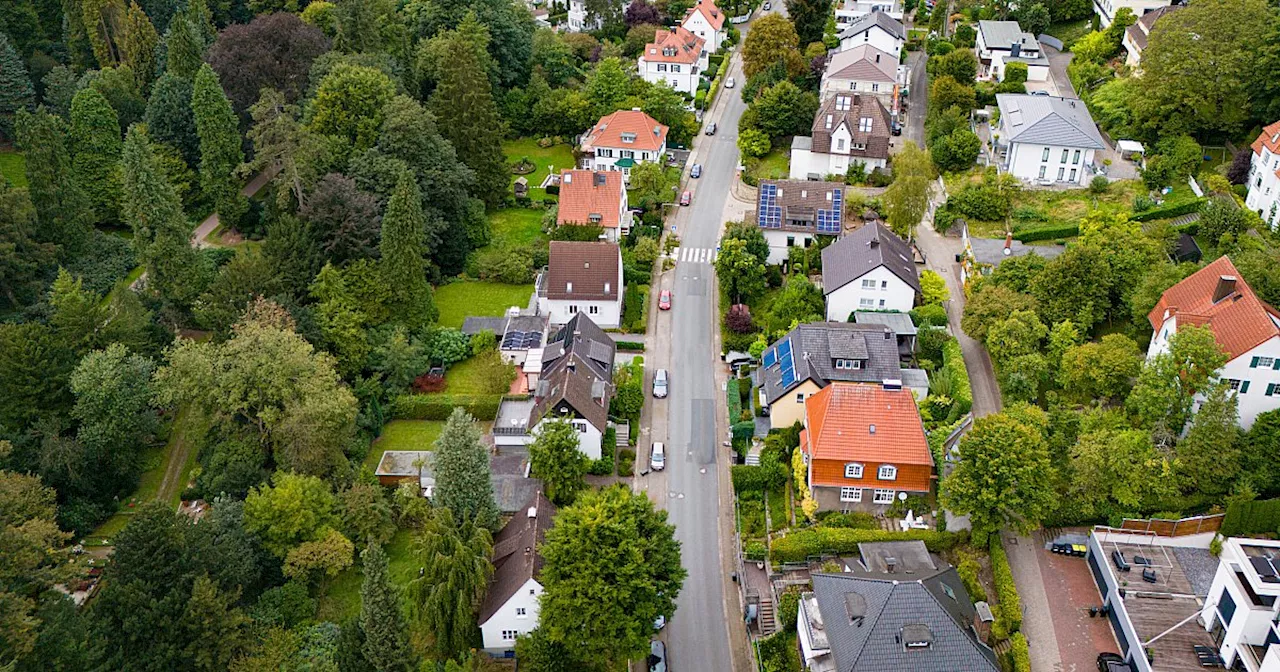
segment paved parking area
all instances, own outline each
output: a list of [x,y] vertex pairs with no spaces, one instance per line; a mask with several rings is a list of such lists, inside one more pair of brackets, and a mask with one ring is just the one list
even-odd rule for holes
[[1107,619],[1101,616],[1090,618],[1088,608],[1101,606],[1101,597],[1085,558],[1064,556],[1051,553],[1040,545],[1035,550],[1045,591],[1048,596],[1061,662],[1061,672],[1087,672],[1096,669],[1096,654],[1106,651],[1118,652],[1119,648]]

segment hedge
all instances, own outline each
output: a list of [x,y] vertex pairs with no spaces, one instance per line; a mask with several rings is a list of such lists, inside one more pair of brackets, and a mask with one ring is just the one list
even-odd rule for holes
[[1021,622],[1021,615],[1020,598],[1012,574],[1001,538],[998,534],[991,534],[989,542],[989,552],[999,608],[999,618],[1002,622],[1006,632],[1013,633],[1020,630]]
[[949,369],[951,374],[953,383],[952,396],[954,404],[947,422],[951,423],[970,411],[972,406],[972,393],[970,381],[965,365],[959,341],[953,338],[943,346],[943,367]]
[[1143,222],[1160,219],[1166,219],[1200,211],[1207,201],[1207,198],[1197,198],[1197,199],[1179,204],[1150,210],[1140,213],[1135,213],[1130,218],[1134,221]]
[[1032,228],[1014,231],[1014,238],[1022,243],[1046,240],[1054,240],[1075,237],[1079,235],[1079,225],[1066,225]]
[[1257,534],[1274,533],[1280,530],[1280,499],[1233,502],[1228,505],[1220,532],[1225,536],[1252,535]]
[[728,418],[730,423],[736,423],[741,416],[742,409],[739,382],[738,378],[732,378],[726,382],[726,397],[728,412]]
[[838,555],[855,553],[859,543],[898,541],[923,541],[929,551],[937,553],[949,550],[958,542],[956,534],[929,530],[909,530],[905,532],[876,529],[870,530],[860,529],[818,527],[793,532],[774,540],[770,545],[771,559],[775,562],[803,562],[809,557],[832,553]]
[[787,480],[788,474],[786,470],[775,464],[771,469],[763,466],[734,465],[730,468],[734,492],[757,491],[763,491],[784,486]]
[[1031,672],[1031,668],[1028,643],[1025,637],[1021,632],[1017,632],[1012,636],[1011,641],[1012,647],[1008,653],[1010,669],[1014,672]]
[[616,342],[617,350],[621,351],[636,352],[645,352],[645,345],[643,342],[633,341],[626,341],[620,340]]
[[755,424],[754,420],[731,423],[731,435],[733,439],[749,439],[754,436],[755,428]]
[[483,421],[492,421],[496,418],[499,405],[504,395],[468,395],[426,394],[424,395],[403,395],[394,399],[390,406],[390,416],[397,419],[428,420],[440,421],[447,420],[455,407],[461,407],[477,419]]

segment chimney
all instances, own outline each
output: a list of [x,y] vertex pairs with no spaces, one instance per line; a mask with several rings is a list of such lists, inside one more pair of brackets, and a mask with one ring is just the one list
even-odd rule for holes
[[1003,255],[1007,256],[1011,255],[1011,247],[1013,240],[1012,232],[1008,232],[1006,236],[1005,243],[1002,252]]
[[879,247],[880,242],[878,238],[872,238],[868,243],[868,247],[873,250]]
[[880,54],[876,54],[875,57],[875,62],[878,63],[880,62],[880,58],[881,58]]
[[1213,303],[1217,303],[1235,293],[1237,280],[1235,276],[1227,275],[1220,276],[1213,295]]
[[876,428],[875,424],[870,424],[869,427],[869,432],[872,436],[876,434]]
[[885,557],[886,571],[891,574],[894,573],[896,569],[897,561],[895,557],[887,556]]
[[531,546],[526,546],[525,551],[525,555],[527,556],[532,555],[532,550],[533,550]]
[[634,107],[633,109],[632,107],[632,111],[639,112],[643,111],[638,107]]
[[572,172],[567,172],[563,175],[562,182],[565,184],[571,184],[572,180]]
[[537,515],[537,508],[534,506],[528,507],[527,516],[530,519],[536,519]]

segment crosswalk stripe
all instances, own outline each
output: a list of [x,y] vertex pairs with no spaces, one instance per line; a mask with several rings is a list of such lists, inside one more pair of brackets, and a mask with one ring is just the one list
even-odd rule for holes
[[712,248],[697,248],[680,246],[674,249],[671,255],[671,257],[679,262],[692,263],[702,263],[709,264],[714,263],[719,251]]

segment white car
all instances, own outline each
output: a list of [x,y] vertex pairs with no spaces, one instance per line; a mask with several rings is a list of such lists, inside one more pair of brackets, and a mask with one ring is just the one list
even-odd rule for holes
[[650,468],[655,471],[662,471],[665,467],[665,445],[661,442],[654,442],[651,447]]
[[655,375],[653,383],[653,396],[656,398],[666,398],[668,393],[668,375],[666,369],[658,369]]
[[725,83],[725,88],[731,89],[735,87],[735,79],[732,77],[728,77]]

